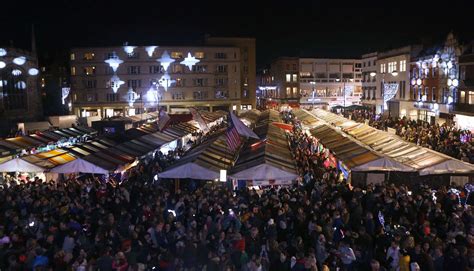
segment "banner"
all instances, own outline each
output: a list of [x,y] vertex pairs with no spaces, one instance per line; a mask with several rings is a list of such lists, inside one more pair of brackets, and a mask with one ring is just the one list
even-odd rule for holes
[[384,103],[385,103],[395,97],[398,91],[399,84],[397,83],[385,83],[384,86]]

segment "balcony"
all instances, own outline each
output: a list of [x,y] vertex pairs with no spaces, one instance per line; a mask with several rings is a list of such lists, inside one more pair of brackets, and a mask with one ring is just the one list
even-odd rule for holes
[[452,113],[456,113],[474,115],[474,104],[460,103],[456,104],[453,104],[452,107]]

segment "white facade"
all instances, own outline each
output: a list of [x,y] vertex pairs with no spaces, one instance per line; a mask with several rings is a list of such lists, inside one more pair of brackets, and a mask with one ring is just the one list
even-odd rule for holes
[[377,67],[376,61],[377,59],[377,51],[372,53],[364,54],[362,57],[362,92],[361,103],[366,106],[373,108],[376,107],[377,87],[376,79]]
[[354,104],[359,104],[362,93],[362,62],[358,59],[329,59],[307,58],[299,58],[299,85],[301,97],[300,104],[327,104],[331,107],[336,105],[347,106]]

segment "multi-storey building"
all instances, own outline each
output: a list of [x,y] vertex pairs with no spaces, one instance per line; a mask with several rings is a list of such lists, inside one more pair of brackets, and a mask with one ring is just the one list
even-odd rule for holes
[[359,104],[362,93],[362,61],[359,59],[330,59],[308,58],[299,58],[299,74],[300,78],[299,83],[300,90],[301,95],[300,104],[326,104],[331,107],[336,105],[347,106],[354,104]]
[[[131,46],[84,48],[76,48],[72,50],[70,55],[71,89],[70,97],[74,114],[85,117],[90,116],[110,117],[116,115],[132,115],[163,107],[169,112],[181,111],[190,106],[202,107],[212,111],[217,109],[228,110],[250,109],[254,107],[256,83],[255,78],[255,39],[245,39],[240,43],[235,39],[228,39],[208,38],[209,46],[185,47]],[[236,41],[235,45],[227,45]],[[215,45],[221,43],[226,45]]]
[[456,99],[452,105],[452,109],[451,113],[455,114],[454,120],[459,128],[468,129],[474,132],[474,42],[465,47],[463,54],[459,58],[459,87],[455,95]]
[[269,69],[262,69],[257,75],[257,89],[256,93],[257,99],[257,108],[262,109],[271,108],[272,103],[277,97],[277,88],[274,82],[274,78],[271,74]]
[[15,48],[9,48],[5,47],[0,49],[0,126],[2,129],[11,128],[15,126],[17,122],[35,121],[42,117],[42,110],[41,99],[39,94],[38,77],[39,73],[37,57],[34,48],[31,52]]
[[405,116],[414,118],[413,111],[413,104],[411,101],[409,93],[410,71],[409,67],[412,54],[413,55],[418,53],[421,47],[417,46],[407,46],[383,52],[379,52],[377,56],[377,71],[375,75],[377,88],[375,93],[376,107],[376,113],[383,113],[395,117],[403,117]]
[[271,103],[267,103],[268,105],[283,104],[298,105],[300,95],[299,94],[299,59],[296,57],[280,57],[271,63],[270,74],[273,79],[276,88],[275,97],[273,98]]
[[444,43],[430,47],[425,48],[418,54],[411,59],[410,72],[411,77],[410,80],[410,96],[413,104],[416,109],[417,119],[423,120],[432,123],[439,121],[445,121],[452,120],[453,116],[449,113],[452,102],[459,100],[456,96],[459,83],[459,57],[462,53],[462,48],[452,33],[449,33]]
[[377,52],[372,52],[374,53],[370,53],[362,55],[362,89],[361,104],[375,110],[376,106],[377,88],[376,78],[377,68],[376,64],[377,56]]

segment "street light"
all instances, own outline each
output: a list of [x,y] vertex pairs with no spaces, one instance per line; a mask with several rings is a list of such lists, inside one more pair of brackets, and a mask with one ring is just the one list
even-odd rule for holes
[[315,86],[316,82],[315,81],[311,81],[310,83],[312,86],[312,109],[314,109],[314,105],[315,93]]

